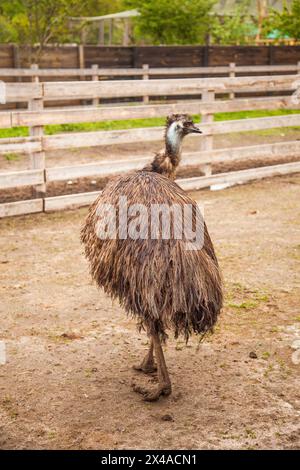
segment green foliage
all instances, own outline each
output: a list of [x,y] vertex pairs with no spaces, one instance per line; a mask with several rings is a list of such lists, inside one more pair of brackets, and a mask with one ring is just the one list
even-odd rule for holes
[[209,13],[216,0],[137,0],[126,0],[125,5],[129,8],[137,8],[141,14],[135,21],[134,35],[137,40],[142,43],[149,43],[157,45],[164,44],[203,44],[209,31],[210,18]]
[[[2,22],[6,31],[1,31],[0,41],[8,42],[13,41],[25,44],[33,45],[36,43],[43,45],[50,41],[58,38],[62,38],[65,31],[65,24],[67,16],[69,12],[69,6],[72,6],[73,0],[6,0],[2,0],[0,8]],[[4,35],[8,32],[10,37]]]
[[269,17],[265,19],[263,26],[263,30],[265,35],[272,32],[277,30],[281,35],[281,37],[287,36],[293,39],[300,40],[300,0],[293,0],[293,1],[289,8],[285,3],[282,11],[271,10]]
[[[102,15],[130,8],[137,8],[142,15],[133,19],[134,27],[134,39],[141,44],[204,44],[209,33],[212,43],[228,45],[249,43],[250,38],[254,37],[257,21],[249,14],[251,10],[250,5],[253,0],[240,0],[236,3],[235,14],[231,16],[219,16],[212,11],[217,0],[146,0],[0,0],[0,43],[17,43],[36,47],[35,57],[29,57],[29,62],[38,61],[46,45],[50,43],[64,43],[80,42],[83,23],[70,23],[69,16],[89,16]],[[272,10],[263,23],[263,32],[265,36],[272,32],[277,31],[281,37],[289,37],[300,40],[300,0],[294,0],[288,6],[284,3],[282,11]],[[87,41],[93,43],[97,41],[97,28],[91,25],[88,29]],[[114,37],[122,34],[116,23]]]
[[239,44],[244,44],[248,42],[248,37],[254,34],[253,33],[255,26],[252,19],[249,14],[249,7],[252,0],[243,0],[236,6],[235,15],[231,16],[214,16],[211,27],[211,39],[213,43],[226,45]]
[[40,56],[46,44],[51,43],[55,43],[74,42],[74,39],[78,39],[81,25],[70,28],[69,16],[78,16],[99,15],[109,13],[119,7],[120,0],[1,0],[0,5],[0,42],[5,43],[13,42],[32,46],[37,45],[36,60]]

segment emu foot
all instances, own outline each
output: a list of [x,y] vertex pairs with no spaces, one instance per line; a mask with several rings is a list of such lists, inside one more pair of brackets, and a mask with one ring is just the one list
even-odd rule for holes
[[169,384],[159,384],[157,388],[152,390],[149,390],[145,388],[135,384],[133,384],[133,390],[137,393],[141,394],[143,397],[144,401],[152,402],[157,401],[160,397],[161,396],[167,396],[171,394],[171,385]]
[[150,364],[146,364],[146,365],[142,362],[141,364],[135,365],[132,367],[135,371],[142,372],[146,374],[151,374],[157,371],[157,367],[154,362]]

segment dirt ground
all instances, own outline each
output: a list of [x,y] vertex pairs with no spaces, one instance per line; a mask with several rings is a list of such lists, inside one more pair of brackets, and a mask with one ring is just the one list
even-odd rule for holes
[[0,366],[0,448],[5,449],[141,449],[300,449],[300,366],[292,362],[292,342],[300,336],[300,285],[299,281],[300,241],[300,175],[269,179],[216,192],[203,191],[192,194],[196,199],[205,203],[205,216],[218,254],[226,285],[226,304],[215,333],[200,344],[195,336],[189,344],[170,338],[166,347],[166,357],[173,384],[173,395],[156,403],[146,403],[130,389],[132,382],[145,383],[155,381],[132,370],[131,366],[142,358],[147,347],[147,337],[137,332],[134,322],[126,317],[122,310],[91,283],[79,239],[79,229],[87,209],[51,214],[45,214],[2,220],[0,224],[1,320],[0,339],[6,343],[7,363]]

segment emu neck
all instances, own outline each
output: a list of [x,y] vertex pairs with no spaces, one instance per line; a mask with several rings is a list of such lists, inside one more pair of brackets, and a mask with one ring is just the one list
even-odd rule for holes
[[180,156],[181,152],[182,137],[178,132],[176,129],[177,122],[173,122],[166,130],[165,136],[166,154],[172,156],[176,157],[175,158]]
[[166,129],[165,138],[165,149],[156,155],[154,159],[150,165],[145,167],[144,170],[150,171],[162,174],[167,177],[171,179],[175,179],[176,170],[180,162],[181,154],[181,145],[182,139],[179,135],[174,132],[174,126],[171,125],[170,127]]

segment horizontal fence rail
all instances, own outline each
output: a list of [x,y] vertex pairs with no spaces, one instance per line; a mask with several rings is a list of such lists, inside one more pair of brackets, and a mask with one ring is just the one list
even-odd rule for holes
[[131,76],[143,77],[147,74],[147,78],[152,76],[193,75],[204,75],[233,74],[248,74],[279,73],[283,72],[288,73],[299,73],[300,69],[300,63],[289,65],[275,65],[241,66],[232,62],[225,66],[191,67],[150,67],[146,64],[139,68],[100,68],[96,64],[89,68],[0,68],[0,77],[15,77],[19,78],[34,77],[44,78],[57,77],[114,77]]
[[[14,152],[30,153],[34,151],[64,149],[81,148],[105,145],[128,144],[142,142],[158,141],[162,139],[163,131],[164,127],[149,127],[147,128],[136,128],[112,131],[102,131],[80,132],[76,133],[70,132],[38,137],[27,137],[4,139],[0,139],[0,153],[4,154]],[[245,132],[284,127],[300,126],[300,114],[289,115],[222,121],[201,124],[201,129],[203,136],[207,136],[239,132]],[[192,134],[191,138],[200,138]]]
[[[289,141],[270,144],[255,145],[232,148],[217,149],[212,151],[192,152],[185,153],[182,159],[181,166],[185,167],[199,164],[203,165],[206,164],[230,162],[261,158],[267,158],[295,156],[300,155],[300,141]],[[96,163],[90,163],[77,165],[49,168],[45,169],[47,182],[69,180],[77,178],[96,176],[106,177],[128,171],[141,169],[151,160],[152,156],[143,156],[145,155],[129,160],[123,160],[103,161]],[[38,184],[43,182],[43,170],[23,170],[25,171],[7,172],[0,175],[0,189]]]
[[216,184],[239,184],[266,177],[282,176],[288,174],[300,172],[300,162],[296,162],[294,163],[289,163],[256,168],[231,172],[203,177],[196,177],[178,180],[177,181],[184,190],[198,190]]
[[[176,181],[184,190],[197,190],[205,188],[215,184],[240,184],[262,178],[286,175],[300,172],[300,162],[289,163],[245,170],[236,171],[208,176],[182,179]],[[85,206],[91,204],[100,193],[100,191],[74,194],[52,197],[47,197],[43,199],[37,199],[7,203],[0,204],[0,218],[10,216],[29,214],[35,213],[43,211],[48,212],[66,209],[72,209]]]
[[[264,158],[285,157],[289,156],[300,155],[300,141],[292,141],[279,143],[247,146],[234,148],[227,148],[208,151],[184,153],[181,163],[181,167],[209,164],[216,163],[232,162],[264,157]],[[99,176],[104,177],[128,171],[140,169],[151,161],[151,156],[143,156],[129,160],[104,161],[97,163],[90,163],[78,165],[50,168],[46,170],[47,181],[58,181],[69,180],[82,177]]]
[[[215,184],[239,184],[251,181],[256,179],[273,176],[278,176],[300,172],[300,162],[296,162],[294,163],[290,163],[246,170],[237,171],[207,176],[183,179],[179,179],[175,181],[182,187],[182,189],[191,191],[196,190],[203,189]],[[100,191],[96,192],[92,192],[54,197],[45,199],[45,211],[47,212],[69,208],[70,209],[91,204],[100,193]]]
[[[0,217],[88,205],[100,192],[85,193],[62,196],[46,197],[46,183],[93,176],[103,177],[141,168],[151,159],[145,155],[128,160],[106,161],[77,165],[46,168],[45,152],[65,149],[156,141],[162,139],[163,127],[155,127],[128,129],[113,131],[73,132],[50,135],[44,135],[43,125],[94,122],[113,120],[161,117],[172,112],[198,114],[202,116],[201,128],[203,136],[194,136],[200,143],[200,151],[185,153],[181,164],[185,166],[198,165],[204,173],[204,177],[190,178],[178,182],[186,189],[199,189],[216,184],[240,183],[254,179],[300,171],[300,162],[296,162],[212,175],[211,168],[213,163],[227,162],[259,158],[271,159],[275,157],[297,157],[300,153],[300,141],[280,142],[226,149],[213,149],[213,135],[254,131],[265,129],[300,126],[300,113],[267,117],[213,122],[214,113],[222,112],[265,109],[300,109],[300,75],[288,75],[276,76],[170,79],[99,81],[7,83],[6,88],[8,102],[28,102],[28,109],[0,112],[0,127],[7,128],[29,126],[30,136],[0,139],[0,154],[18,153],[31,155],[31,169],[22,171],[0,173],[0,189],[34,186],[37,198],[31,200],[0,204]],[[165,96],[176,96],[181,95],[189,96],[190,100],[173,103],[141,104],[118,106],[97,106],[94,100],[99,98]],[[69,107],[45,109],[43,102],[65,100],[67,96],[72,99],[93,99],[93,106]],[[245,92],[287,92],[287,96],[236,98],[234,93]],[[216,94],[230,95],[230,99],[216,99]]]
[[55,109],[45,109],[41,111],[8,111],[0,112],[0,128],[8,128],[22,126],[26,126],[49,125],[67,123],[98,122],[110,120],[124,120],[133,119],[152,118],[164,116],[170,113],[185,113],[206,115],[215,113],[254,110],[298,109],[299,105],[295,103],[291,97],[270,97],[227,100],[216,100],[212,102],[207,102],[200,100],[196,100],[192,102],[187,102],[171,104],[157,104],[126,106],[102,107],[75,107]]
[[113,81],[91,82],[84,81],[76,82],[60,82],[26,83],[19,84],[15,83],[6,83],[6,102],[22,102],[34,99],[42,99],[46,101],[62,99],[87,99],[97,97],[101,98],[140,97],[145,95],[158,96],[191,95],[196,95],[208,90],[212,90],[216,93],[241,92],[252,92],[263,91],[267,92],[296,90],[300,84],[300,75],[282,75],[284,76],[259,77],[207,78],[175,79],[157,79],[146,81],[135,81],[125,80]]

